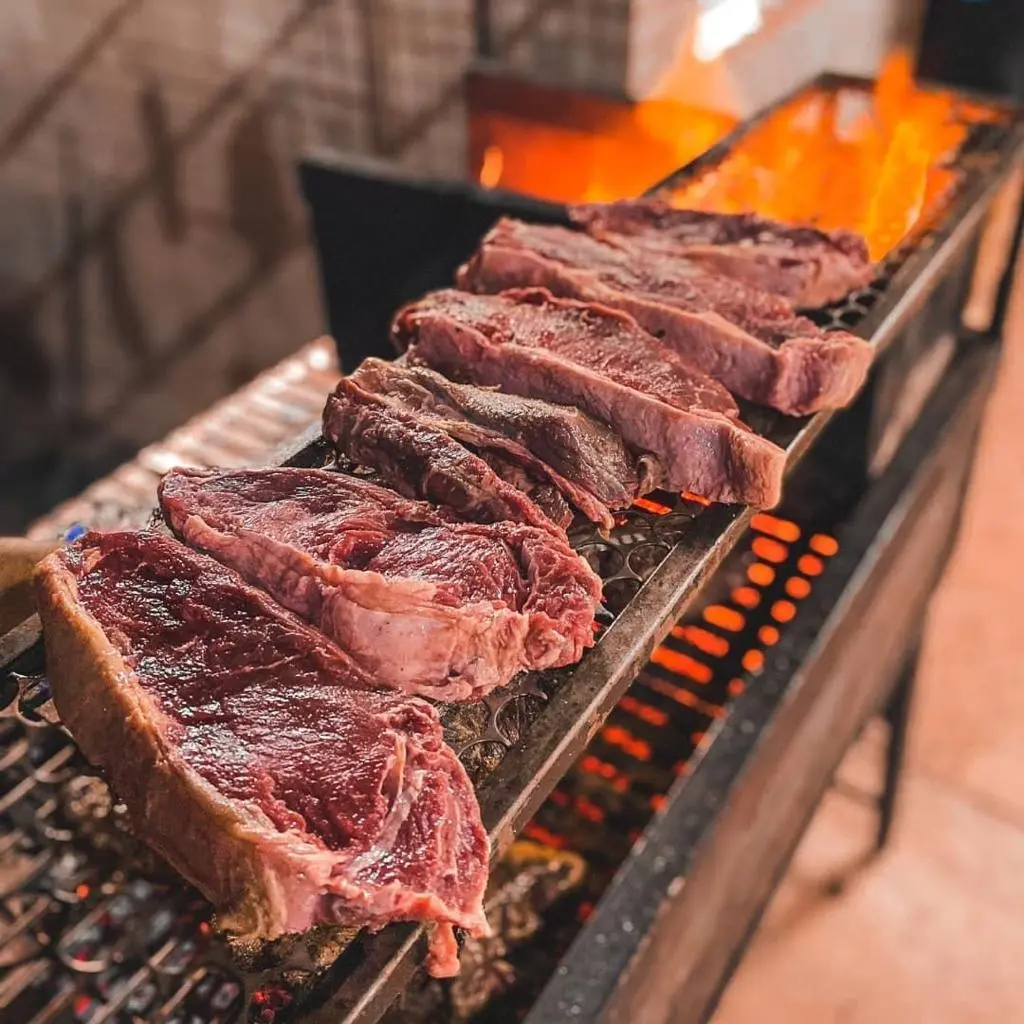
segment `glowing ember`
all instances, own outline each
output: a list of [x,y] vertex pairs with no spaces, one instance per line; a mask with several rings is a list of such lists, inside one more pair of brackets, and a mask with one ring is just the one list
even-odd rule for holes
[[766,562],[777,563],[783,563],[788,557],[788,549],[786,545],[765,536],[754,538],[751,546],[754,554]]
[[927,221],[957,181],[956,172],[948,166],[973,124],[998,120],[1003,114],[944,91],[920,88],[912,80],[910,55],[898,51],[888,59],[871,93],[856,88],[807,92],[784,105],[751,130],[725,160],[711,170],[674,191],[669,199],[678,206],[728,212],[754,211],[783,221],[815,224],[826,229],[848,228],[865,236],[873,259],[882,259],[918,225]]
[[839,545],[837,540],[830,536],[822,534],[816,534],[810,538],[809,545],[811,550],[820,555],[828,557],[835,555],[839,549]]
[[665,726],[668,721],[668,716],[664,711],[642,702],[628,694],[621,698],[618,706],[623,710],[639,718],[646,723],[659,727]]
[[763,513],[754,514],[751,523],[752,527],[757,531],[768,535],[786,543],[792,543],[798,540],[801,532],[797,524]]
[[651,656],[651,661],[673,673],[687,678],[702,684],[710,683],[713,674],[710,668],[688,655],[675,651],[670,648],[663,646],[656,649]]
[[529,838],[558,850],[564,848],[566,844],[566,840],[540,825],[531,822],[525,826],[523,833],[524,835]]
[[743,657],[742,662],[743,668],[748,672],[754,673],[760,671],[764,664],[764,654],[759,650],[753,649],[746,652]]
[[781,600],[774,603],[771,610],[772,617],[778,622],[783,623],[788,623],[796,616],[796,607],[791,601]]
[[634,500],[633,504],[634,506],[658,515],[663,515],[667,514],[672,510],[668,506],[648,498],[641,497]]
[[631,756],[644,761],[651,760],[651,747],[647,741],[635,736],[621,726],[610,725],[601,730],[601,737],[611,745],[619,748]]
[[729,647],[728,641],[714,633],[692,624],[676,625],[671,631],[671,635],[687,642],[699,650],[715,657],[723,657],[728,653]]
[[709,605],[704,611],[703,616],[706,621],[725,630],[732,632],[739,632],[745,624],[745,619],[739,612],[722,605]]
[[811,555],[802,555],[797,564],[800,572],[807,576],[814,577],[820,575],[824,568],[821,559]]
[[709,506],[711,501],[699,495],[685,491],[681,493],[681,497],[685,500],[705,506]]

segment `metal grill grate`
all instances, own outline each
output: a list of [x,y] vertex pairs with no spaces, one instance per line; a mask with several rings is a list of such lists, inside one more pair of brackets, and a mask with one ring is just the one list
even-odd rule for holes
[[[773,516],[756,515],[748,542],[724,567],[705,606],[679,622],[639,674],[586,749],[524,829],[522,835],[545,851],[550,871],[560,880],[567,864],[577,864],[573,886],[565,886],[541,923],[527,931],[505,923],[500,905],[489,917],[500,942],[496,955],[489,941],[468,940],[460,989],[487,995],[475,1024],[524,1017],[550,975],[554,962],[564,954],[679,775],[689,774],[704,743],[710,743],[735,698],[756,681],[766,652],[798,618],[801,603],[811,598],[815,581],[839,547],[831,534]],[[436,1020],[441,1008],[452,1010],[455,996],[436,982],[413,985],[388,1018],[389,1024]],[[648,510],[665,520],[672,514],[663,507]]]
[[[121,828],[122,816],[60,731],[38,719],[46,692],[31,689],[18,701],[13,675],[1,679],[3,756],[0,767],[0,1013],[28,1022],[150,1021],[228,1024],[244,1011],[257,1021],[283,1021],[345,947],[336,933],[314,933],[250,958],[247,973],[229,965],[226,949],[210,935],[208,907],[176,883],[156,875],[146,853]],[[445,731],[478,784],[487,826],[507,831],[531,817],[544,781],[523,753],[547,750],[543,776],[551,780],[580,750],[590,721],[599,734],[592,756],[611,767],[654,740],[645,736],[652,710],[684,716],[691,741],[721,717],[726,702],[780,630],[772,611],[779,602],[800,600],[794,594],[769,596],[755,578],[735,586],[717,621],[684,622],[656,653],[634,688],[602,731],[601,720],[647,657],[632,631],[649,636],[671,624],[683,603],[742,534],[745,521],[738,510],[708,509],[687,498],[657,495],[625,513],[607,541],[587,527],[572,531],[572,540],[608,584],[597,649],[578,668],[528,677],[486,703],[444,708]],[[219,416],[192,423],[35,527],[35,536],[53,536],[77,520],[103,525],[148,518],[159,474],[175,463],[256,462],[274,439],[297,433],[315,421],[336,374],[322,347],[280,375],[271,374],[216,410]],[[920,238],[889,261],[879,283],[825,313],[825,322],[841,323],[877,340],[912,282],[965,215],[980,203],[979,192],[936,234]],[[811,442],[827,417],[805,423],[763,414],[751,421],[798,453]],[[557,792],[585,817],[597,805],[595,782],[575,774]],[[728,623],[754,610],[756,599],[757,643],[733,644]],[[43,669],[37,645],[7,668],[31,676]],[[326,452],[316,445],[303,448],[296,460],[323,464]],[[650,810],[662,781],[650,780],[637,791]],[[766,531],[752,543],[770,552],[786,542]],[[730,646],[712,669],[707,648],[723,641]],[[559,704],[542,720],[545,697],[558,690]],[[255,432],[273,426],[274,437],[256,445]],[[512,770],[495,771],[515,745]],[[551,751],[557,742],[566,759],[561,769]],[[530,743],[516,746],[529,725]],[[775,565],[766,554],[758,565]]]

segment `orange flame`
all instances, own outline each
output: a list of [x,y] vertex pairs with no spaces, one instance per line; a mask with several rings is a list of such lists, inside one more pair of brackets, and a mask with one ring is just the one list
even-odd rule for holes
[[492,145],[485,150],[479,176],[479,182],[484,188],[491,189],[496,188],[501,181],[504,162],[503,150],[498,146]]
[[[578,126],[532,121],[493,111],[477,111],[471,115],[471,136],[474,140],[476,176],[481,185],[533,195],[556,202],[607,201],[638,195],[701,153],[728,132],[736,123],[734,118],[667,99],[654,99],[631,105],[588,97],[590,124]],[[592,110],[603,102],[604,108],[597,117]],[[555,104],[563,117],[566,104]]]
[[750,131],[724,161],[695,180],[677,189],[670,198],[676,205],[728,212],[755,211],[786,222],[813,223],[825,229],[850,229],[865,236],[873,260],[883,258],[917,226],[928,220],[956,181],[956,172],[946,165],[965,139],[971,124],[999,119],[1001,112],[965,101],[949,92],[918,87],[913,81],[910,54],[898,50],[887,59],[871,94],[858,89],[805,93],[783,106]]

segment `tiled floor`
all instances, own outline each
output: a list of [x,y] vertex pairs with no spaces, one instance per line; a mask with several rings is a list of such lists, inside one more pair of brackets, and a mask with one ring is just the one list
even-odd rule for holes
[[1024,1021],[1024,568],[1024,302],[1018,289],[1001,377],[990,406],[970,493],[962,537],[930,618],[897,825],[890,845],[881,858],[852,876],[840,896],[827,896],[829,880],[853,863],[872,841],[873,813],[839,796],[830,796],[818,814],[745,959],[721,1003],[713,1024],[1010,1024]]

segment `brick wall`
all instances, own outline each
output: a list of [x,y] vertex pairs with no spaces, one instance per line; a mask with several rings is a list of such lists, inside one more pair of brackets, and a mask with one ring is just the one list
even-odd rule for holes
[[461,74],[473,46],[469,0],[89,0],[22,0],[0,6],[0,530],[12,530],[283,356],[322,329],[316,271],[292,168],[300,151],[321,146],[379,156],[430,175],[459,176],[465,161]]

